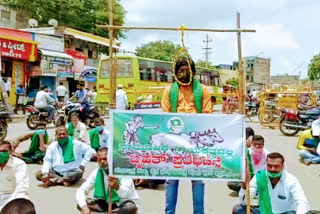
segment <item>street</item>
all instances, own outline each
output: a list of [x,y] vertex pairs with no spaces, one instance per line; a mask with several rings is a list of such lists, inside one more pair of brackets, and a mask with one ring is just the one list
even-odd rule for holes
[[[285,158],[285,168],[291,173],[297,177],[301,184],[308,199],[311,204],[313,209],[320,210],[320,206],[318,193],[320,189],[319,184],[320,169],[318,165],[305,165],[299,161],[296,146],[297,136],[293,137],[283,136],[281,132],[277,129],[271,129],[262,127],[259,123],[253,122],[246,125],[254,128],[255,134],[262,135],[265,139],[265,147],[271,152],[279,152],[283,154]],[[72,214],[79,213],[76,209],[76,203],[75,194],[76,190],[93,169],[97,166],[97,163],[90,162],[86,168],[84,179],[75,185],[67,188],[62,186],[52,187],[45,189],[40,182],[36,180],[35,175],[38,170],[40,170],[41,165],[28,165],[28,169],[30,177],[30,188],[29,195],[31,200],[35,203],[38,213],[43,214],[57,214],[55,213]],[[238,198],[236,194],[227,188],[226,182],[206,182],[205,191],[205,209],[207,214],[222,214],[231,213],[232,207],[238,202]],[[163,187],[155,190],[148,189],[138,190],[141,200],[141,213],[150,214],[160,214],[164,213],[165,199],[165,193]],[[181,181],[179,189],[179,194],[176,214],[189,214],[193,213],[192,208],[191,182],[185,181]],[[12,139],[28,131],[24,119],[19,122],[9,124],[9,127],[7,139]],[[17,150],[21,152],[28,148],[28,143],[22,143]],[[53,126],[48,129],[50,137],[53,137],[55,129]],[[109,124],[109,120],[106,120],[106,124]]]

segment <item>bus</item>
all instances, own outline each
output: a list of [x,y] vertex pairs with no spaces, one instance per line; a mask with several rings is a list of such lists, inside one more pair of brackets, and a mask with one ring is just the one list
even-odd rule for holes
[[[133,56],[116,56],[117,64],[117,73],[116,84],[122,84],[123,88],[126,92],[130,109],[152,108],[156,108],[160,107],[161,99],[164,90],[170,83],[174,82],[174,79],[172,69],[172,62],[168,62],[164,61]],[[104,104],[108,105],[110,102],[110,61],[109,57],[101,57],[99,61],[97,76],[97,98],[96,100],[97,104]],[[218,88],[221,84],[221,78],[218,70],[200,67],[196,67],[196,77],[202,84],[207,85],[212,93],[217,92]]]

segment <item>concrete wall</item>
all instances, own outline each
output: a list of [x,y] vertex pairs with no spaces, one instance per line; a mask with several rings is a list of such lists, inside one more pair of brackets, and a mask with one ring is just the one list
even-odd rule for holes
[[24,28],[28,26],[28,18],[24,15],[21,13],[2,5],[0,5],[0,27],[5,28],[10,28],[15,29],[20,28]]

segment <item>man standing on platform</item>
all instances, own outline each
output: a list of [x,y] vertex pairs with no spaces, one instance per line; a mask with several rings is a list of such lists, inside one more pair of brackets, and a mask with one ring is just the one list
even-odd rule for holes
[[[196,72],[195,65],[192,59],[188,57],[179,57],[174,64],[174,73],[176,81],[165,89],[161,104],[161,107],[164,112],[195,113],[211,113],[212,111],[211,99],[209,89],[203,85],[197,80],[194,77]],[[165,214],[174,214],[176,208],[179,180],[168,180],[166,183],[166,201]],[[204,214],[204,183],[200,180],[193,180],[192,182],[194,214]]]

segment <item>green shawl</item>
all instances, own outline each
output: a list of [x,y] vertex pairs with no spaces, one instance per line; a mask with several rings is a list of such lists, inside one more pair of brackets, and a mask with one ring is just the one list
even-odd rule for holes
[[73,161],[75,160],[73,148],[73,139],[72,137],[68,137],[68,143],[66,145],[62,146],[60,146],[62,149],[63,153],[63,157],[64,163],[68,163]]
[[68,125],[68,135],[71,137],[73,137],[74,133],[74,130],[75,128],[72,122],[71,121]]
[[[202,111],[202,102],[203,88],[201,84],[198,80],[194,79],[192,83],[193,94],[196,111],[197,113],[201,113]],[[169,95],[171,106],[171,112],[177,112],[178,102],[179,89],[179,85],[178,82],[174,82],[171,86]]]
[[[104,176],[103,169],[99,168],[97,174],[95,182],[94,191],[94,197],[97,199],[102,199],[109,203],[109,188],[105,189]],[[119,202],[120,200],[120,198],[116,190],[114,189],[112,189],[112,202]],[[120,185],[120,182],[118,178],[117,180]]]
[[271,201],[269,193],[268,185],[269,179],[265,170],[260,170],[256,175],[257,184],[257,188],[259,196],[260,213],[263,214],[273,214],[272,210]]
[[90,143],[91,147],[97,151],[100,147],[100,138],[99,133],[97,129],[92,129],[94,130],[90,130],[89,133]]
[[[24,152],[23,155],[27,157],[29,157],[33,155],[37,152],[41,150],[39,149],[40,145],[40,140],[38,136],[38,133],[36,132],[31,136],[30,140],[31,138],[31,143],[29,147],[28,151]],[[46,144],[48,141],[48,135],[46,131],[45,133],[44,140]]]
[[251,155],[249,149],[247,149],[247,157],[249,168],[250,177],[251,179],[254,175],[254,172],[252,160]]

